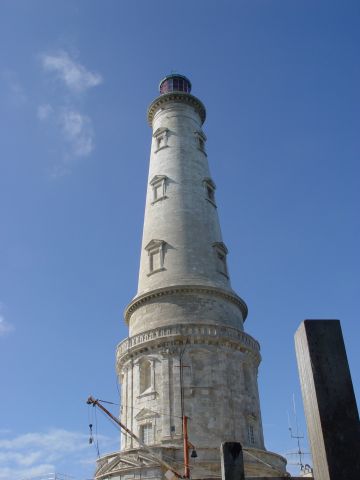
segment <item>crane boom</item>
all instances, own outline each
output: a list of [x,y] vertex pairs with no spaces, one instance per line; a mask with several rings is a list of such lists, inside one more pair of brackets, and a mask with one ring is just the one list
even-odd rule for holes
[[145,444],[125,425],[108,410],[101,404],[99,400],[95,399],[90,395],[86,403],[90,405],[96,406],[99,408],[107,415],[128,434],[146,451],[158,462],[168,470],[169,470],[177,477],[181,479],[185,477],[180,474],[171,466],[166,462],[155,454],[153,452],[149,447]]

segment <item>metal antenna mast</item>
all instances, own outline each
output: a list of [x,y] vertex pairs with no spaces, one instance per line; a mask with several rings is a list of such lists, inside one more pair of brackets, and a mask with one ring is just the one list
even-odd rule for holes
[[312,467],[308,464],[303,464],[303,457],[310,454],[302,451],[301,444],[300,440],[304,438],[304,435],[300,435],[299,430],[299,426],[296,409],[295,399],[295,395],[293,393],[293,411],[295,420],[296,430],[295,434],[291,425],[289,412],[287,412],[288,418],[288,430],[289,428],[291,438],[296,439],[297,443],[297,451],[293,452],[290,452],[286,455],[298,455],[299,461],[294,464],[300,466],[300,471],[305,473],[312,472]]

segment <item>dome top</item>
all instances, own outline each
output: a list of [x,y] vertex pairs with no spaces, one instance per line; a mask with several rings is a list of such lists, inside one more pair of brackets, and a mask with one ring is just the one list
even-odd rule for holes
[[174,73],[167,76],[160,81],[159,88],[160,94],[163,94],[173,92],[178,92],[191,93],[191,83],[189,79],[183,75]]

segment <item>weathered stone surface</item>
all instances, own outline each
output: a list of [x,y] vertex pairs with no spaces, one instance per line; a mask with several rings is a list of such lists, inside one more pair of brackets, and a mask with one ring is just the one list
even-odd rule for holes
[[304,320],[295,334],[295,344],[304,405],[313,460],[314,476],[316,480],[346,480],[360,478],[360,428],[358,412],[339,320]]

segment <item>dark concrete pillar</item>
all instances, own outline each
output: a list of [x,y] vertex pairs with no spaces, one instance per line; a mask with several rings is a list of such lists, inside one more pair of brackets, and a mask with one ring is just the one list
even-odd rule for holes
[[244,472],[244,468],[243,455],[241,444],[238,442],[225,442],[221,444],[221,466],[222,480],[245,480]]
[[357,407],[340,324],[339,320],[304,320],[295,334],[295,345],[302,393],[309,438],[312,454],[315,480],[345,480],[360,479],[360,427]]

